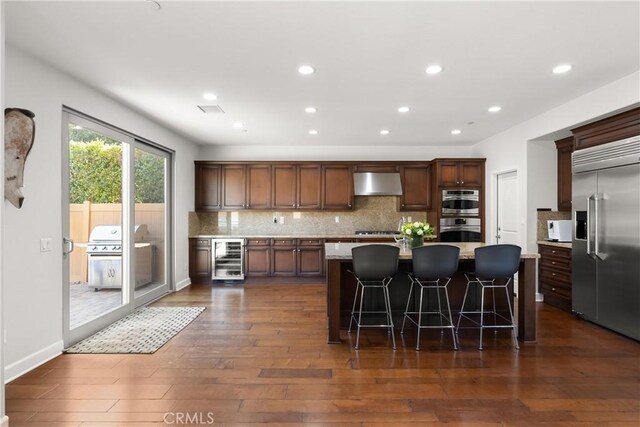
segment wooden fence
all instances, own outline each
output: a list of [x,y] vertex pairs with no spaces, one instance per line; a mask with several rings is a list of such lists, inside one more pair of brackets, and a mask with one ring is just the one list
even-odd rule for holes
[[[70,237],[75,243],[75,248],[71,255],[70,262],[70,282],[86,282],[88,278],[88,263],[86,251],[86,246],[91,230],[98,225],[122,224],[122,204],[95,204],[88,201],[81,204],[70,204]],[[164,271],[165,245],[165,203],[160,203],[135,204],[135,224],[147,224],[149,232],[149,239],[153,246],[153,281],[166,280],[162,276]]]

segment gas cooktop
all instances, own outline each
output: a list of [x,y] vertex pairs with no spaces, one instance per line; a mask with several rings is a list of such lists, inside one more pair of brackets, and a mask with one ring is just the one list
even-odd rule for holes
[[395,235],[399,234],[399,231],[393,230],[362,230],[360,231],[355,231],[355,235]]

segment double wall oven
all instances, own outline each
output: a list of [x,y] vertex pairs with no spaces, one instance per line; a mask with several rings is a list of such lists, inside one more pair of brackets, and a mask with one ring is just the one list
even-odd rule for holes
[[479,190],[471,189],[442,189],[441,194],[440,229],[440,242],[480,242],[482,234],[482,227],[480,215],[480,206],[481,202]]

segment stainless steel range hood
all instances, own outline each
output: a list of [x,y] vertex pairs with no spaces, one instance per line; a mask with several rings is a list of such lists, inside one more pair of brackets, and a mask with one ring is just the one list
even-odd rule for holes
[[354,194],[357,196],[373,196],[396,195],[402,195],[402,188],[399,173],[383,173],[366,172],[362,173],[354,173]]

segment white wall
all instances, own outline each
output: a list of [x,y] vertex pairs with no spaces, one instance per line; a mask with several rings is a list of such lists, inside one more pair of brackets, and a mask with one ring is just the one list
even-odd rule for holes
[[[3,143],[0,150],[0,174],[3,178],[3,183],[0,187],[0,284],[0,425],[4,425],[7,421],[5,413],[4,382],[4,369],[1,369],[4,365],[4,353],[5,347],[3,338],[4,332],[4,280],[3,257],[4,235],[2,224],[4,208],[4,118],[0,123],[0,133]],[[3,112],[5,107],[4,96],[5,92],[4,88],[5,66],[5,23],[4,2],[0,2],[0,104]]]
[[[519,177],[519,215],[521,222],[520,230],[522,246],[530,250],[535,250],[535,234],[530,235],[531,223],[536,221],[535,209],[539,206],[529,206],[530,204],[545,203],[545,198],[541,196],[542,186],[551,185],[551,177],[556,175],[556,163],[555,159],[544,164],[543,159],[551,159],[550,152],[545,153],[540,146],[528,145],[541,143],[531,141],[564,129],[569,129],[594,120],[611,113],[640,103],[640,72],[636,72],[568,102],[507,130],[475,144],[472,148],[472,157],[486,157],[486,179],[489,184],[495,174],[502,171],[517,169]],[[487,237],[495,236],[495,209],[492,209],[495,198],[495,186],[488,186],[489,190],[486,195],[487,211]],[[530,188],[533,192],[531,201],[527,195]],[[542,181],[537,181],[539,175],[546,175]],[[555,181],[551,189],[555,198]]]
[[[188,211],[193,209],[194,183],[194,161],[198,147],[126,107],[10,46],[6,46],[6,105],[27,108],[35,113],[36,128],[35,141],[26,163],[23,192],[25,199],[22,209],[18,210],[6,202],[3,220],[3,241],[10,250],[5,251],[3,260],[5,325],[6,330],[5,377],[10,379],[54,356],[62,350],[62,294],[62,208],[61,201],[62,105],[68,106],[176,151],[174,193],[175,204],[174,233],[175,262],[174,269],[176,283],[188,280],[188,273],[184,268],[188,261]],[[52,252],[39,253],[39,239],[50,236],[54,243]]]
[[527,249],[533,251],[537,250],[536,244],[537,238],[537,208],[550,208],[553,210],[557,210],[557,150],[554,141],[529,141],[527,144],[527,189],[526,193],[527,205],[527,225],[526,229],[527,243]]
[[220,146],[202,146],[199,153],[199,160],[215,160],[219,161],[234,160],[246,161],[251,160],[381,160],[429,160],[439,157],[471,157],[471,147],[440,146],[333,146],[329,145],[319,146],[276,146],[242,145],[237,146],[222,145]]

